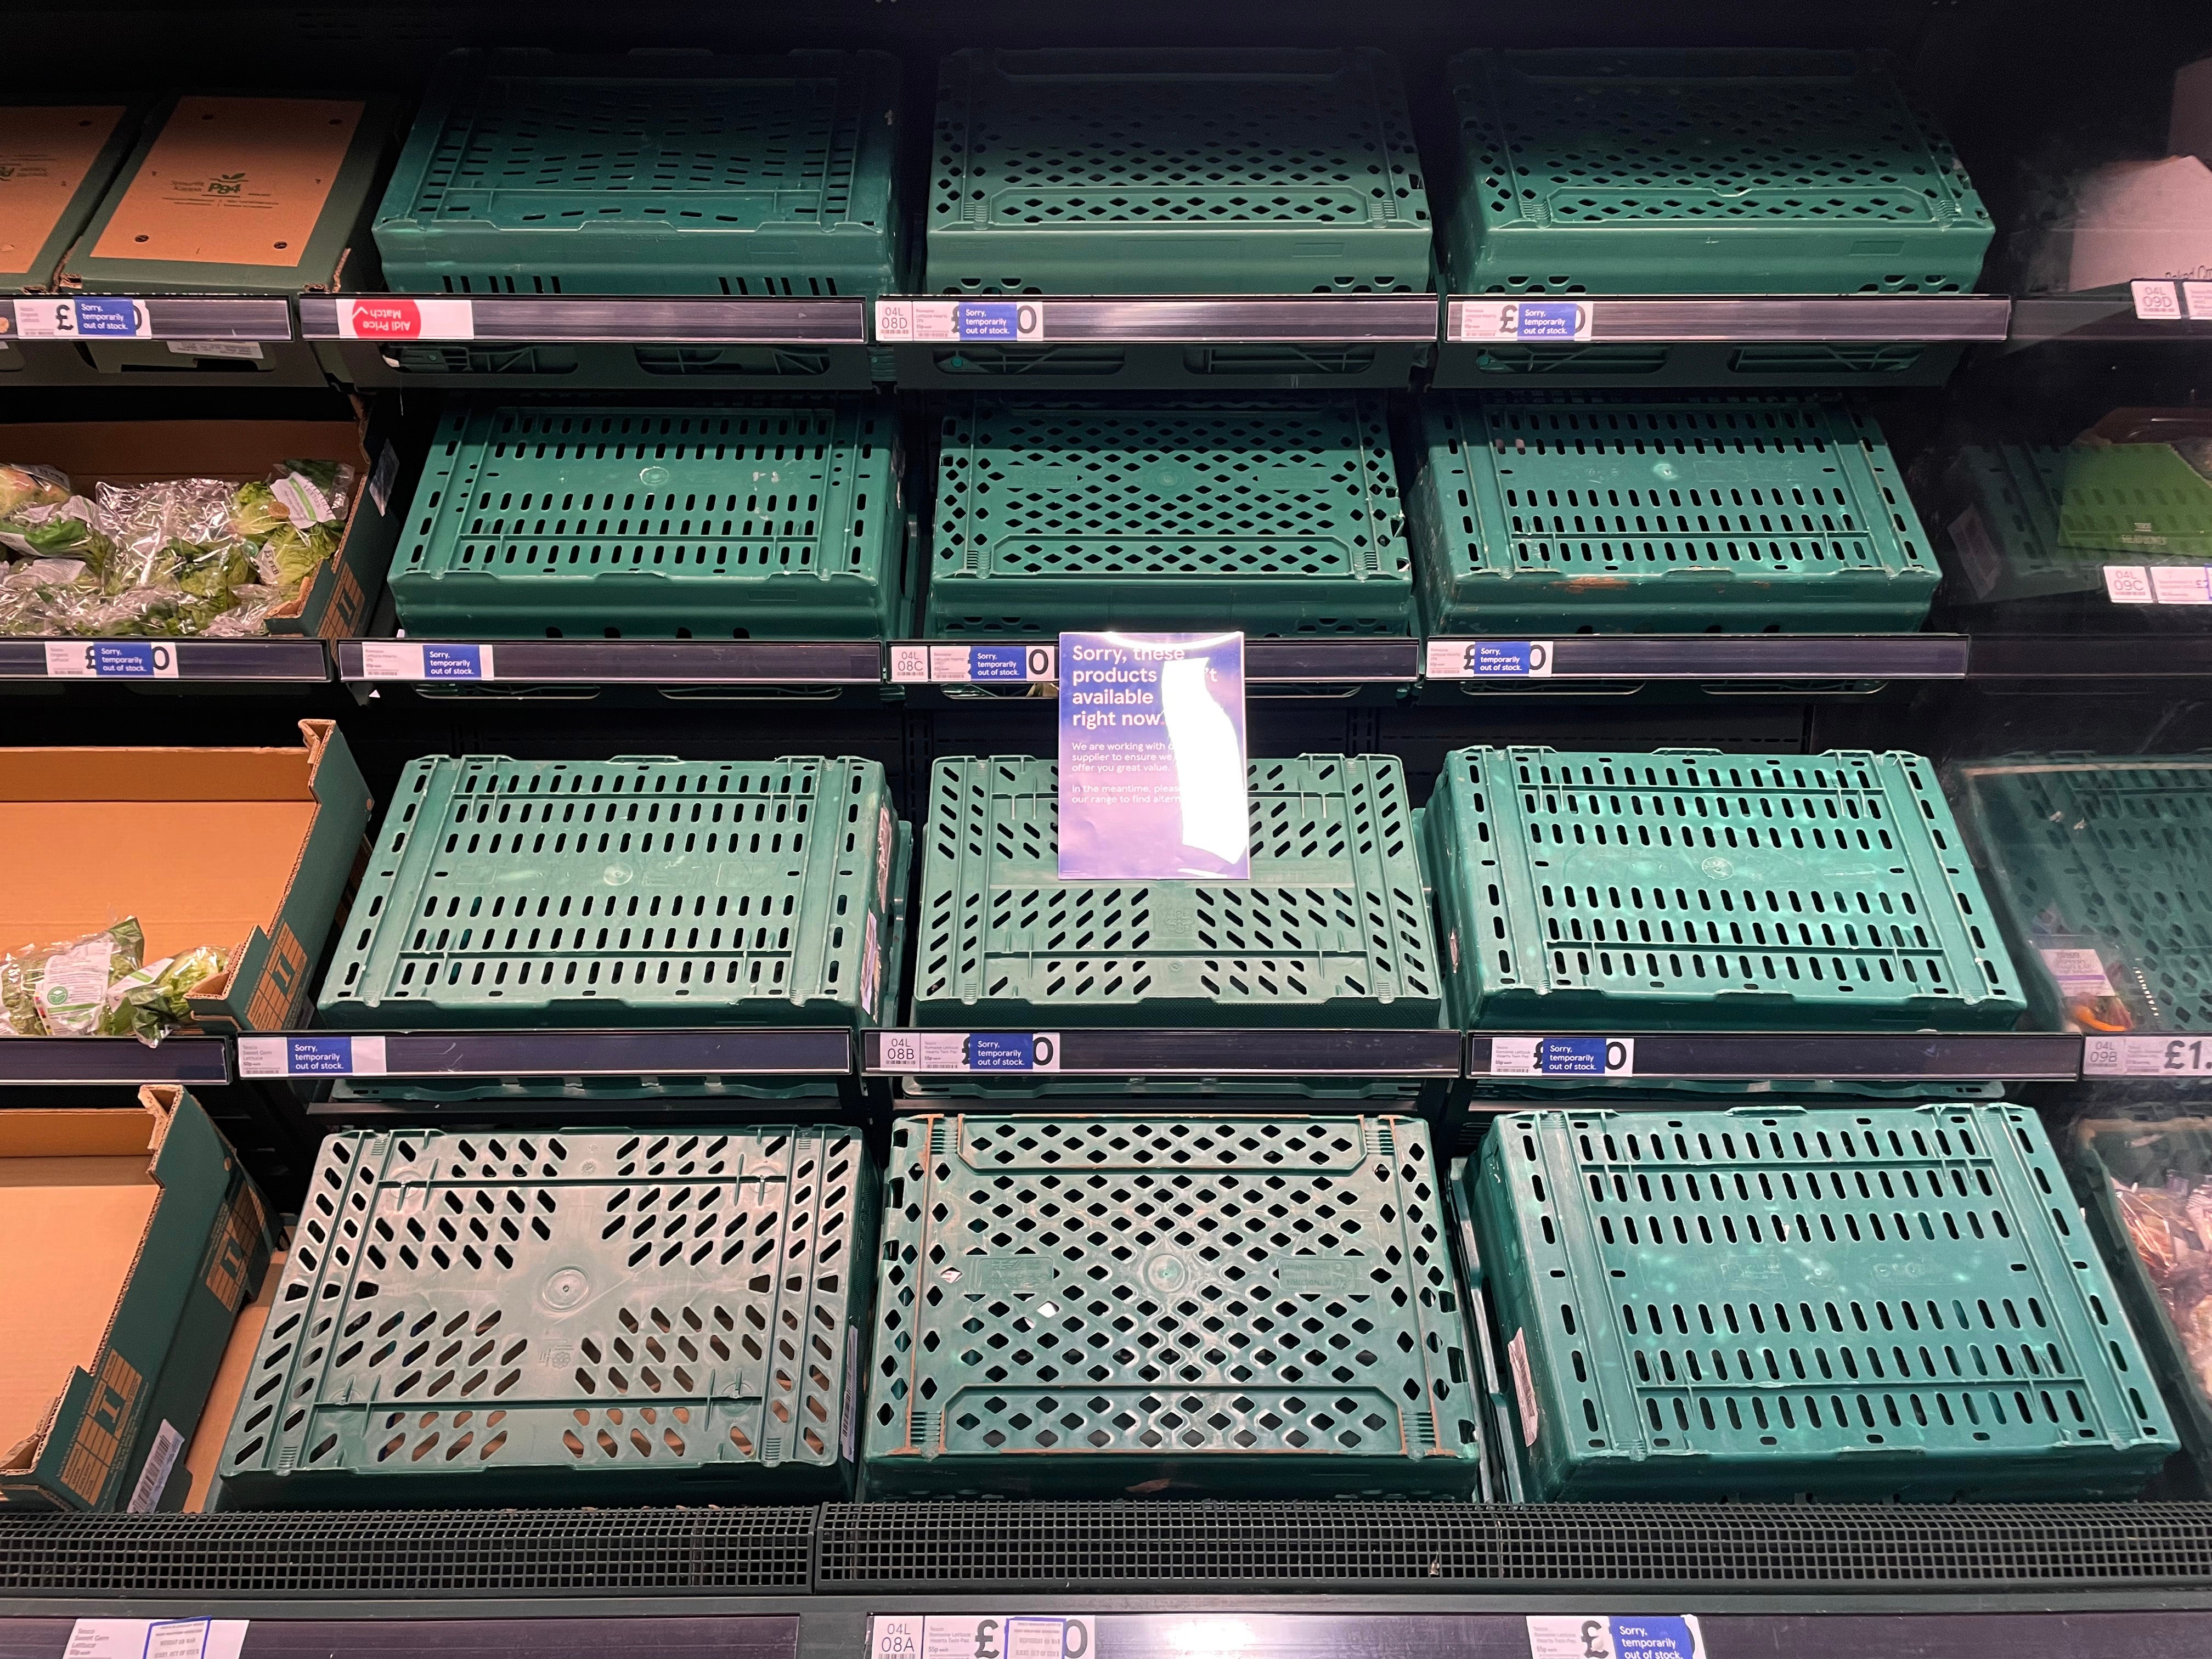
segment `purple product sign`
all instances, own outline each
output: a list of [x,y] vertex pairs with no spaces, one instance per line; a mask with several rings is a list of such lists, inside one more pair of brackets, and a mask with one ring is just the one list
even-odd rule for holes
[[1250,879],[1243,634],[1063,633],[1060,637],[1058,872],[1061,878],[1093,880]]

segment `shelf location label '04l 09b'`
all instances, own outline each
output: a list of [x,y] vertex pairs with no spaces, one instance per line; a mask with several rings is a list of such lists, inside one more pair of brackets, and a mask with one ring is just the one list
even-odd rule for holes
[[2081,1071],[2086,1077],[2212,1077],[2212,1035],[2152,1036],[2091,1036],[2085,1039]]

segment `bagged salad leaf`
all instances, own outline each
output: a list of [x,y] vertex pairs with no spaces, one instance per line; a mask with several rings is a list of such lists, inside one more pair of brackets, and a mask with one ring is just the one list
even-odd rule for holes
[[0,1036],[130,1035],[150,1044],[189,1017],[189,992],[226,966],[222,951],[207,945],[150,963],[143,963],[144,934],[136,918],[127,918],[113,926],[63,943],[29,948],[0,959]]
[[44,467],[0,464],[0,549],[15,557],[0,574],[0,635],[96,636],[244,636],[264,632],[269,617],[296,599],[319,565],[337,552],[355,492],[357,470],[336,461],[293,460],[282,463],[260,482],[237,486],[221,479],[185,478],[131,485],[97,483],[90,499],[77,494],[65,475]]

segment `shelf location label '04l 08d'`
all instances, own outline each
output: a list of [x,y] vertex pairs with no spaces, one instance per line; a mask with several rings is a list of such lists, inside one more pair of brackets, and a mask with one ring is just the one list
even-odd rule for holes
[[980,342],[1017,343],[1042,342],[1046,337],[1046,305],[1034,298],[1017,300],[882,300],[876,302],[876,333],[878,342]]

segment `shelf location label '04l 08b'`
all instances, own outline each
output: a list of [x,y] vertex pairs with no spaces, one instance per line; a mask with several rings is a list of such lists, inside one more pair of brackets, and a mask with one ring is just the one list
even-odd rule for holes
[[928,1074],[1060,1071],[1060,1044],[1058,1032],[988,1033],[908,1031],[881,1033],[878,1069],[908,1074]]

